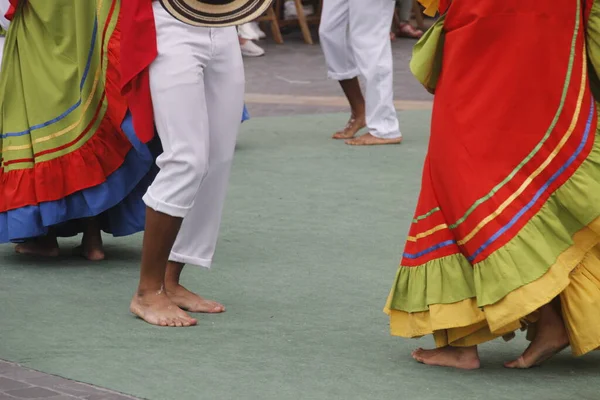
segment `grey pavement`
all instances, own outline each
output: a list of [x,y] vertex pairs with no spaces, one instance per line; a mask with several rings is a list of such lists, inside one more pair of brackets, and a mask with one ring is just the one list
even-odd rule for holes
[[[347,111],[348,107],[342,102],[338,105],[323,105],[318,101],[311,101],[307,104],[274,104],[278,98],[269,100],[269,96],[300,96],[331,98],[343,96],[337,84],[326,78],[325,61],[319,45],[307,45],[302,42],[299,34],[294,32],[285,36],[286,43],[280,46],[269,41],[258,42],[268,51],[264,57],[249,59],[245,59],[247,90],[248,96],[266,99],[269,103],[249,102],[248,106],[252,117],[325,113]],[[24,368],[12,363],[0,361],[0,400],[28,399],[61,400],[75,399],[98,400],[115,400],[134,399],[133,397]],[[404,100],[430,101],[431,97],[414,81],[408,69],[408,62],[414,41],[406,39],[398,39],[393,44],[395,67],[394,84],[396,99]]]
[[[328,79],[325,61],[320,45],[307,45],[302,42],[300,34],[294,33],[285,38],[285,44],[279,45],[272,42],[258,42],[266,51],[266,55],[262,57],[245,59],[246,73],[246,92],[250,98],[252,94],[305,96],[318,97],[342,97],[343,93],[336,82]],[[396,100],[431,101],[433,97],[423,89],[410,73],[408,66],[415,41],[410,39],[397,39],[392,44],[394,59],[394,91]],[[332,107],[319,104],[256,104],[249,101],[248,106],[251,115],[255,117],[285,115],[326,113],[345,111],[349,109],[346,105]]]
[[130,400],[135,398],[112,391],[65,379],[24,368],[12,363],[0,361],[0,400],[31,399],[74,400],[80,399],[93,400]]

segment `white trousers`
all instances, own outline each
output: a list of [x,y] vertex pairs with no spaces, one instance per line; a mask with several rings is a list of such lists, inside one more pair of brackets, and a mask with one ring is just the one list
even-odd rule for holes
[[0,36],[0,70],[1,68],[2,61],[3,57],[3,54],[5,39],[3,36]]
[[[9,0],[0,0],[0,25],[4,30],[8,30],[10,22],[5,17],[6,13],[10,7],[10,3]],[[5,39],[3,36],[0,36],[0,69],[3,56],[4,47]]]
[[395,0],[324,0],[322,16],[319,31],[321,44],[327,64],[329,77],[338,81],[352,79],[360,75],[364,78],[367,128],[372,135],[382,138],[394,138],[401,137],[397,116],[393,100],[393,63],[390,39],[390,30],[395,4]]
[[156,127],[163,146],[163,152],[156,161],[160,171],[144,198],[147,206],[159,212],[184,219],[169,259],[173,261],[210,268],[217,241],[233,156],[243,108],[244,92],[244,70],[236,28],[203,28],[190,26],[178,21],[165,11],[157,1],[153,5],[157,32],[158,58],[150,65],[150,81]]
[[5,15],[8,11],[11,5],[9,0],[0,0],[0,25],[3,29],[7,30],[9,25],[9,21],[5,18]]

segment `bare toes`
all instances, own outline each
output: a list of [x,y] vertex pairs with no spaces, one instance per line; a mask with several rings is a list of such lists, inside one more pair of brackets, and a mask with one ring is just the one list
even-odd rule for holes
[[167,288],[167,293],[170,299],[181,309],[189,312],[198,313],[219,313],[225,310],[224,306],[217,302],[205,299],[202,297],[180,285],[175,285]]
[[516,369],[523,369],[527,368],[527,366],[522,356],[517,359],[509,362],[504,363],[505,368]]
[[218,303],[214,302],[212,302],[212,312],[214,313],[218,313],[223,312],[225,311],[225,307],[222,305]]
[[186,326],[196,325],[197,324],[197,320],[194,318],[190,316],[182,310],[181,313],[177,314],[179,315],[179,319],[185,324],[187,324]]
[[145,295],[136,295],[133,299],[130,308],[131,312],[150,324],[166,327],[180,327],[194,325],[196,324],[196,320],[188,316],[189,315],[175,305],[163,291],[156,295],[151,294]]

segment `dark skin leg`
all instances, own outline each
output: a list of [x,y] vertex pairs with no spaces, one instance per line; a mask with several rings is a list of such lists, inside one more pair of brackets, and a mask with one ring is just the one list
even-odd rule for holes
[[549,303],[539,309],[540,315],[537,325],[537,331],[535,337],[529,346],[521,356],[513,361],[505,363],[505,367],[510,368],[523,369],[538,366],[569,346],[569,339],[560,310],[560,304],[558,298]]
[[165,286],[166,292],[170,299],[180,308],[187,311],[197,313],[220,313],[225,311],[225,307],[220,303],[206,299],[188,290],[180,284],[180,277],[184,267],[184,264],[176,262],[170,261],[167,264],[165,279]]
[[81,246],[78,248],[81,255],[90,261],[99,261],[104,260],[105,256],[100,228],[96,218],[89,218],[83,221],[85,227]]
[[168,258],[182,223],[182,219],[170,216],[147,207],[145,235],[144,233],[140,279],[137,291],[133,298],[130,307],[131,312],[150,324],[161,326],[180,327],[195,325],[197,321],[192,318],[174,303],[167,295],[165,288],[165,275],[167,268]]
[[59,248],[56,235],[51,229],[47,236],[45,236],[32,239],[15,246],[15,251],[20,254],[47,257],[55,257],[59,256]]
[[333,135],[333,139],[349,139],[354,137],[360,130],[366,126],[365,111],[365,102],[358,78],[356,77],[352,79],[339,81],[345,95],[349,102],[351,109],[351,116],[345,128]]
[[402,142],[402,137],[396,138],[386,139],[373,136],[370,132],[356,138],[355,137],[357,133],[366,126],[365,106],[365,102],[358,78],[354,78],[349,80],[340,81],[340,84],[351,106],[351,117],[344,129],[332,135],[334,139],[346,139],[345,143],[349,145],[358,146],[384,145],[389,144],[398,144]]

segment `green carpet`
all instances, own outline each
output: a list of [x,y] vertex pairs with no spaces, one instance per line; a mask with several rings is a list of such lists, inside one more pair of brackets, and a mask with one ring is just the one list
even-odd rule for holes
[[[244,124],[240,137],[216,260],[212,272],[191,268],[184,273],[184,284],[222,302],[229,308],[224,315],[203,316],[196,328],[172,329],[150,327],[128,315],[128,304],[137,281],[141,236],[107,241],[108,262],[92,264],[67,256],[49,261],[14,256],[11,246],[0,246],[0,357],[34,369],[150,399],[285,400],[316,399],[515,400],[598,399],[600,386],[600,353],[573,360],[566,351],[542,368],[526,371],[503,370],[501,362],[519,355],[526,344],[522,337],[509,343],[498,341],[482,346],[483,369],[472,373],[420,366],[408,357],[413,347],[432,345],[429,338],[413,341],[389,337],[387,317],[381,311],[393,280],[419,188],[421,166],[427,144],[428,112],[408,112],[400,114],[406,142],[400,146],[354,149],[328,139],[329,134],[344,123],[346,115],[325,115],[254,119]],[[75,239],[61,242],[66,252],[78,243]]]

